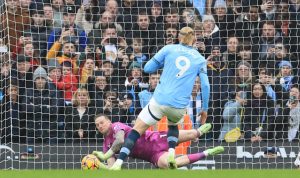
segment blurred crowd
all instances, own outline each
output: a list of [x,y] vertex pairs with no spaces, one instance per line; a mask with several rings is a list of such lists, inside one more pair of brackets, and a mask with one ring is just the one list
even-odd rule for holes
[[[190,26],[195,30],[196,40],[194,46],[207,60],[208,75],[211,87],[210,103],[207,122],[213,124],[213,131],[202,138],[208,140],[223,141],[227,133],[236,127],[242,131],[239,139],[255,142],[270,140],[299,140],[300,110],[299,72],[300,36],[300,0],[91,0],[6,0],[6,4],[0,0],[1,21],[0,26],[0,97],[1,105],[0,110],[1,118],[0,133],[1,143],[14,142],[69,142],[92,141],[101,137],[95,128],[94,116],[99,113],[104,113],[110,116],[113,122],[121,122],[132,125],[142,108],[147,105],[159,81],[161,71],[149,75],[143,72],[143,65],[165,45],[178,43],[178,31],[185,26]],[[199,114],[201,107],[200,82],[197,78],[187,111],[187,115],[195,128],[199,127]]]

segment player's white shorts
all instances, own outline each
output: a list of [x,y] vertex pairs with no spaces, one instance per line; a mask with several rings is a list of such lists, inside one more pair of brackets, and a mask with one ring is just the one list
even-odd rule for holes
[[175,108],[168,106],[161,105],[159,104],[152,98],[149,102],[143,109],[140,113],[138,117],[139,118],[148,125],[153,125],[157,123],[163,116],[167,116],[169,125],[176,125],[182,122],[184,114],[186,114],[186,108]]

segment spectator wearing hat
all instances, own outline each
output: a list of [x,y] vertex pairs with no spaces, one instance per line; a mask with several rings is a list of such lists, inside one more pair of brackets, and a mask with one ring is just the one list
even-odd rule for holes
[[[42,67],[38,67],[34,72],[32,80],[34,83],[34,87],[28,88],[26,89],[26,93],[23,99],[21,107],[21,111],[26,112],[27,132],[27,138],[29,143],[33,143],[35,139],[39,139],[35,141],[46,141],[48,142],[50,138],[57,138],[57,123],[61,116],[58,109],[64,105],[59,92],[54,88],[52,88],[52,85],[48,85],[48,78],[46,70]],[[53,142],[57,142],[54,139]]]
[[134,103],[134,99],[132,94],[126,92],[119,95],[119,100],[120,114],[119,112],[120,118],[120,122],[125,123],[130,125],[130,124],[134,125],[134,122],[136,118],[137,109]]
[[77,90],[78,86],[78,80],[76,76],[72,74],[72,65],[70,61],[65,61],[61,64],[62,68],[62,75],[60,80],[54,80],[51,78],[48,79],[59,89],[64,91],[64,97],[66,104],[70,104],[74,93]]
[[204,15],[202,18],[203,27],[203,31],[204,41],[206,48],[205,55],[206,59],[210,54],[212,50],[212,46],[220,46],[221,48],[221,52],[225,51],[222,48],[223,44],[221,41],[220,36],[220,32],[219,27],[215,24],[215,20],[213,16],[211,15]]
[[213,46],[212,48],[211,55],[207,58],[208,62],[207,69],[207,73],[210,85],[211,92],[213,93],[212,97],[209,103],[208,115],[207,122],[213,124],[213,132],[207,134],[207,138],[213,138],[217,139],[219,135],[220,130],[222,121],[222,110],[228,98],[228,92],[234,91],[234,87],[232,86],[232,82],[234,75],[232,69],[228,68],[226,62],[223,58],[219,46]]
[[64,33],[60,36],[59,40],[54,43],[52,47],[48,52],[46,58],[48,60],[51,58],[56,58],[56,59],[60,65],[62,63],[65,61],[69,61],[73,64],[72,65],[73,74],[76,75],[78,74],[78,54],[76,54],[77,50],[76,49],[77,39],[73,37],[67,36],[66,33]]
[[51,50],[55,42],[61,42],[61,36],[65,37],[66,36],[72,36],[76,38],[77,38],[78,44],[78,51],[84,51],[85,48],[87,43],[87,36],[84,30],[80,28],[75,25],[76,11],[76,10],[75,6],[68,6],[68,5],[64,7],[63,20],[64,18],[63,22],[62,27],[54,28],[50,35],[49,34],[47,46],[48,50]]
[[282,91],[286,92],[289,92],[291,88],[294,84],[298,84],[299,82],[299,78],[298,76],[293,74],[293,69],[292,65],[289,61],[283,60],[278,64],[279,68],[279,74],[277,75],[277,79],[282,86],[284,90]]
[[34,48],[39,50],[39,55],[38,53],[39,58],[43,58],[42,63],[44,66],[46,63],[45,59],[47,52],[47,43],[48,35],[50,34],[51,30],[50,28],[46,26],[46,21],[44,17],[44,13],[43,4],[41,3],[31,3],[30,7],[30,11],[31,25],[29,29],[25,31],[24,32],[24,37],[31,37],[32,39],[31,43],[33,44]]
[[234,15],[229,13],[233,11],[228,11],[227,8],[226,2],[223,0],[216,0],[214,5],[213,12],[216,25],[219,27],[220,31],[220,36],[224,37],[228,37],[233,35],[234,33]]

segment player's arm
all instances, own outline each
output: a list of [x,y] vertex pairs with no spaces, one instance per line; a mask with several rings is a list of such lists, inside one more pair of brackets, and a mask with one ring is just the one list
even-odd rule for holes
[[210,86],[207,74],[207,69],[206,62],[204,62],[201,68],[199,73],[201,84],[201,89],[203,105],[202,110],[200,114],[201,114],[201,124],[204,124],[206,122],[207,116],[208,107],[209,103],[210,91]]
[[102,160],[106,160],[112,157],[115,153],[119,151],[124,142],[125,134],[124,130],[119,130],[115,135],[115,140],[112,145],[110,149],[105,153],[96,151],[93,151],[93,154],[98,157],[98,158]]
[[155,72],[162,67],[163,67],[166,53],[167,49],[168,48],[164,47],[148,61],[144,67],[144,72],[147,73],[153,73]]
[[144,72],[147,73],[153,73],[155,72],[162,67],[162,64],[158,62],[155,58],[152,58],[152,59],[148,61],[144,67]]

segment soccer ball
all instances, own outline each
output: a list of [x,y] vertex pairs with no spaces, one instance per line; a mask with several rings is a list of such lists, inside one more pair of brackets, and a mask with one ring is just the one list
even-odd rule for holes
[[100,161],[99,160],[95,155],[90,154],[88,155],[87,155],[82,159],[81,166],[83,170],[94,170],[99,169],[100,165]]

